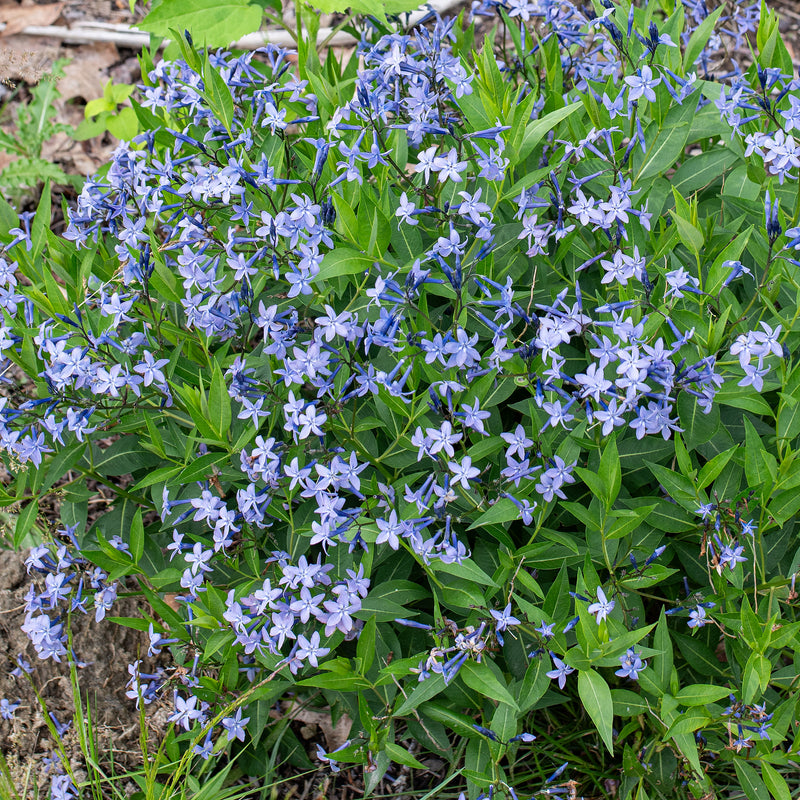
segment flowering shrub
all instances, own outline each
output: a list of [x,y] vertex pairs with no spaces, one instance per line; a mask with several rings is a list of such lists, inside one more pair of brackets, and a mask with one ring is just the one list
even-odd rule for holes
[[[67,658],[66,619],[79,611],[148,631],[150,658],[169,644],[185,666],[166,687],[164,673],[130,664],[132,703],[170,697],[173,757],[206,759],[238,739],[258,750],[273,702],[290,691],[354,720],[347,745],[318,755],[334,769],[363,763],[368,793],[391,765],[421,766],[403,740],[450,757],[460,739],[469,796],[515,791],[511,774],[548,732],[542,714],[575,729],[584,711],[607,753],[603,776],[620,779],[619,797],[666,791],[698,797],[733,783],[753,796],[789,797],[784,774],[796,755],[796,599],[798,487],[800,279],[796,141],[800,90],[773,14],[746,4],[611,4],[591,9],[544,0],[475,6],[474,14],[497,13],[515,48],[488,39],[478,55],[453,20],[361,45],[362,62],[294,70],[285,50],[200,54],[185,40],[182,60],[151,66],[135,108],[144,133],[118,148],[106,170],[86,182],[62,239],[50,232],[47,195],[36,214],[4,212],[2,355],[33,383],[3,399],[1,446],[17,477],[4,502],[24,501],[16,533],[22,538],[37,516],[37,499],[69,470],[112,487],[118,502],[89,526],[85,487],[62,489],[61,528],[25,562],[40,579],[28,592],[26,629],[39,658]],[[549,780],[527,789],[559,794],[586,775],[555,760],[541,766]],[[115,598],[124,589],[150,603],[141,620],[113,618]],[[729,56],[754,32],[760,59],[743,73]]]

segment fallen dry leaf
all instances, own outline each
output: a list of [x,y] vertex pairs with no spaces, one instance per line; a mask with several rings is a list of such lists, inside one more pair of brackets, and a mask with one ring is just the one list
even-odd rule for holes
[[62,2],[43,5],[21,6],[0,6],[0,24],[5,25],[0,36],[5,37],[19,33],[27,26],[47,26],[52,24],[60,15],[65,4]]
[[[299,707],[292,702],[286,701],[281,704],[281,710],[280,714],[273,709],[269,715],[273,717],[287,717],[302,722],[307,726],[314,725],[318,726],[323,733],[326,743],[326,751],[330,753],[343,745],[346,741],[352,725],[352,720],[346,715],[341,716],[334,727],[331,723],[330,711],[316,711]],[[312,734],[311,730],[306,733]]]
[[103,88],[108,79],[108,68],[119,60],[119,56],[116,46],[112,43],[95,43],[91,45],[83,45],[73,49],[70,54],[72,58],[71,62],[63,68],[64,77],[58,81],[58,89],[61,95],[62,102],[78,97],[87,102],[103,95]]

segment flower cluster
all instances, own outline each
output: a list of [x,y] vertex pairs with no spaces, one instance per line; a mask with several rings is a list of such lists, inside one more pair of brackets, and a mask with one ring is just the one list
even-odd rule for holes
[[[98,623],[112,609],[122,577],[140,574],[177,594],[178,612],[161,602],[149,631],[149,656],[180,640],[197,654],[169,719],[187,731],[208,724],[213,712],[200,690],[203,660],[223,651],[236,690],[278,670],[326,689],[389,666],[397,638],[374,630],[384,624],[404,629],[408,674],[449,685],[461,671],[484,676],[516,640],[555,667],[545,673],[563,689],[573,671],[602,682],[592,663],[635,682],[654,653],[634,646],[648,634],[644,589],[671,578],[670,554],[659,533],[702,532],[701,567],[720,580],[741,579],[747,540],[756,554],[760,525],[740,515],[739,484],[724,470],[741,466],[715,438],[722,408],[763,412],[764,398],[785,376],[796,319],[777,322],[753,301],[800,243],[776,193],[747,211],[753,230],[740,237],[720,216],[700,225],[697,196],[688,203],[661,175],[699,196],[718,175],[695,185],[687,148],[695,144],[751,185],[746,159],[757,153],[779,186],[797,177],[791,129],[798,127],[800,83],[776,69],[758,69],[754,87],[740,71],[709,81],[719,43],[700,49],[690,72],[679,63],[703,32],[701,3],[684,3],[694,21],[678,32],[665,20],[636,33],[643,17],[609,2],[600,16],[565,1],[543,0],[501,7],[518,25],[523,59],[506,64],[487,53],[475,67],[455,52],[459,37],[452,20],[363,42],[350,96],[294,69],[288,51],[271,46],[243,55],[194,53],[152,68],[141,90],[148,131],[117,148],[107,169],[87,181],[68,217],[65,248],[79,272],[65,276],[66,294],[27,291],[42,241],[25,213],[7,237],[0,265],[0,356],[25,367],[36,384],[36,397],[0,400],[0,446],[20,469],[40,470],[53,454],[70,453],[70,466],[95,479],[133,473],[134,485],[121,496],[151,513],[67,524],[54,548],[35,547],[25,564],[42,579],[27,596],[25,630],[41,659],[66,656],[63,610],[94,610]],[[574,610],[545,594],[525,559],[544,571],[578,566]],[[130,665],[129,698],[147,705],[164,689],[164,674]],[[721,34],[735,41],[754,23],[753,6],[737,3]],[[544,48],[555,49],[563,92],[546,92],[530,70],[548,69]],[[219,723],[228,741],[242,740],[248,720],[240,707]],[[715,603],[696,598],[687,625],[697,634]],[[620,472],[638,472],[644,462],[661,485],[648,488],[641,475],[621,488]],[[342,668],[340,653],[354,652],[364,675]],[[210,731],[194,752],[206,759],[214,749]],[[726,151],[719,143],[739,135],[748,149]],[[672,506],[697,510],[701,523],[672,514]],[[354,736],[342,760],[365,745]],[[495,2],[474,5],[474,14],[491,12]],[[705,490],[718,477],[721,498]],[[97,263],[85,277],[83,254]],[[682,475],[663,465],[674,455]],[[570,513],[587,531],[571,530]]]

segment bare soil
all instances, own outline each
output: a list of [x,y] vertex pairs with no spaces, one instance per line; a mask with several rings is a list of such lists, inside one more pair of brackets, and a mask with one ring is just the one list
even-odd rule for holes
[[[57,747],[41,705],[61,724],[73,720],[61,743],[78,778],[87,776],[76,728],[74,695],[68,663],[39,660],[21,629],[25,617],[23,596],[32,581],[23,564],[24,554],[0,549],[0,698],[22,701],[12,720],[0,720],[0,752],[5,756],[18,791],[28,790],[29,796],[35,797],[35,784],[48,787],[48,761]],[[78,684],[84,711],[88,708],[93,721],[91,726],[100,762],[109,770],[113,761],[120,772],[141,766],[139,714],[134,702],[126,698],[127,665],[147,650],[147,636],[138,631],[107,623],[95,623],[92,612],[85,616],[77,613],[73,616],[72,627],[78,658],[84,666],[77,670]],[[155,744],[166,728],[167,708],[148,710],[149,739]],[[122,598],[112,613],[123,616],[141,616],[141,610],[133,599]],[[17,677],[11,674],[20,654],[34,669],[30,676]]]

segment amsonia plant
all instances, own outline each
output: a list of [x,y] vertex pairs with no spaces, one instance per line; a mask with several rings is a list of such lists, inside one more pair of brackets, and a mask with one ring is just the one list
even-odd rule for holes
[[[110,511],[88,524],[89,488],[79,479],[61,490],[61,527],[26,559],[33,577],[25,626],[39,658],[67,658],[68,615],[82,612],[149,632],[149,658],[168,645],[183,666],[170,677],[142,661],[130,666],[132,703],[168,697],[175,729],[165,751],[184,766],[241,747],[240,767],[257,769],[278,734],[296,766],[311,764],[288,725],[270,720],[270,707],[287,694],[353,721],[347,745],[318,755],[334,770],[363,764],[367,794],[394,765],[421,767],[408,741],[453,760],[469,797],[607,793],[611,779],[620,798],[711,796],[739,786],[749,797],[789,798],[797,789],[797,605],[800,403],[800,205],[798,198],[800,88],[774,14],[749,3],[610,2],[583,8],[560,0],[491,1],[472,9],[500,19],[477,53],[473,33],[450,20],[361,42],[359,60],[312,69],[275,46],[244,54],[199,52],[184,38],[180,60],[145,65],[146,82],[132,99],[142,133],[118,148],[106,170],[86,181],[63,238],[52,234],[47,194],[35,214],[2,207],[2,353],[31,383],[2,400],[0,446],[16,477],[2,501],[20,505],[19,539],[37,518],[37,501],[69,471],[108,485],[118,497]],[[146,601],[141,619],[114,617],[115,600],[124,591]],[[743,71],[730,54],[753,39],[757,59]]]

